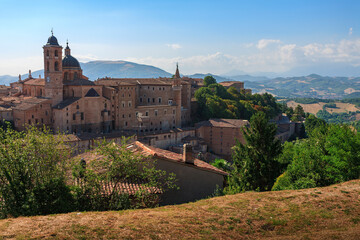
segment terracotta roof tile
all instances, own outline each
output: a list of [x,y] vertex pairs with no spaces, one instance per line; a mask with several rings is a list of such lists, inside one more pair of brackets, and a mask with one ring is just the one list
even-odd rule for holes
[[197,127],[206,126],[219,127],[238,128],[249,125],[249,123],[247,120],[237,119],[210,119],[210,120],[197,123],[196,126]]

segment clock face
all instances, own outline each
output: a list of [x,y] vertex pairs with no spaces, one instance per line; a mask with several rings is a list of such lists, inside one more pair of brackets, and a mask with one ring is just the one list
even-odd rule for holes
[[48,82],[50,82],[50,77],[48,75],[46,78],[47,83]]

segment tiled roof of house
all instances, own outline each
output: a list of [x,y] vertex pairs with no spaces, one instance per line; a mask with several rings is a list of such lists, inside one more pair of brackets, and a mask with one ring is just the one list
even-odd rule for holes
[[90,85],[94,85],[96,84],[92,81],[85,79],[75,79],[77,80],[68,81],[64,81],[63,83],[64,85],[77,86],[88,85],[86,86]]
[[87,93],[85,96],[86,97],[99,97],[100,96],[96,91],[94,88],[91,88]]
[[25,99],[23,102],[15,107],[14,108],[14,109],[19,110],[27,110],[32,108],[39,104],[44,103],[50,101],[50,99],[38,97],[34,97],[34,98]]
[[236,81],[223,81],[225,82],[220,82],[219,84],[225,87],[229,87],[233,85],[234,84],[239,84],[240,82],[240,84],[244,82]]
[[207,121],[203,121],[196,124],[196,127],[207,126],[215,127],[234,128],[238,128],[249,125],[249,124],[248,120],[236,119],[211,119]]
[[[115,191],[119,193],[125,193],[130,195],[134,195],[137,191],[144,190],[150,192],[148,193],[159,194],[163,192],[158,188],[154,187],[147,186],[145,181],[142,181],[138,179],[139,180],[133,180],[131,181],[127,180],[123,180],[119,182],[105,181],[102,182],[100,193],[104,195],[108,195]],[[104,157],[105,156],[99,154],[94,150],[89,152],[83,153],[74,157],[74,159],[79,160],[83,160],[86,162],[86,166],[90,166],[91,169],[91,162],[101,161]],[[101,172],[105,170],[103,169],[97,169],[97,171]]]
[[165,80],[167,79],[149,78],[105,78],[97,80],[99,84],[104,85],[110,86],[125,85],[171,85],[171,83],[167,81]]
[[133,142],[135,143],[129,145],[128,149],[135,152],[138,152],[146,156],[154,156],[154,157],[167,160],[181,164],[186,164],[187,166],[191,166],[204,170],[212,172],[223,175],[228,175],[227,173],[205,162],[198,159],[194,159],[194,165],[190,165],[185,163],[183,159],[181,154],[176,153],[169,151],[153,147],[146,145],[138,141]]
[[24,81],[24,85],[34,85],[41,86],[45,86],[45,80],[42,78],[39,78],[35,79],[31,79],[25,82]]
[[52,107],[55,109],[62,109],[70,105],[80,99],[79,97],[75,97],[77,98],[72,98],[66,99],[54,106]]

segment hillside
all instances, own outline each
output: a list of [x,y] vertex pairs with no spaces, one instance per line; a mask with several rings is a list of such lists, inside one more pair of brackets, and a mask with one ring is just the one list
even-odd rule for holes
[[[294,109],[297,105],[301,105],[304,109],[305,112],[308,112],[314,114],[318,113],[318,111],[323,110],[324,105],[326,104],[325,102],[321,102],[308,104],[298,103],[294,101],[288,101],[287,104],[288,107],[293,107]],[[330,113],[334,113],[351,112],[349,111],[354,112],[359,111],[360,109],[355,106],[355,104],[338,102],[335,102],[336,106],[336,108],[330,108],[326,107],[325,109]]]
[[[159,68],[153,66],[124,61],[92,61],[85,63],[80,63],[83,70],[84,75],[90,78],[90,80],[95,80],[98,78],[109,76],[107,77],[130,78],[150,78],[167,77],[171,77],[173,74],[167,72]],[[4,75],[6,76],[0,76],[0,84],[10,85],[10,83],[18,80],[18,77],[14,76]],[[34,77],[43,76],[43,70],[33,71],[32,76]],[[23,74],[22,79],[27,78],[28,74]]]
[[280,97],[299,97],[314,98],[335,99],[339,99],[347,97],[350,95],[352,97],[360,92],[360,78],[342,77],[333,77],[321,76],[316,74],[312,74],[307,76],[293,77],[281,78],[281,77],[263,81],[251,82],[247,82],[247,87],[252,88],[254,92],[264,92],[266,91]]
[[98,212],[76,213],[8,219],[0,220],[0,239],[140,239],[357,239],[360,234],[360,179],[323,188],[273,192],[248,192],[229,196],[217,197],[192,203],[174,206],[169,206],[152,209],[119,211],[120,212]]

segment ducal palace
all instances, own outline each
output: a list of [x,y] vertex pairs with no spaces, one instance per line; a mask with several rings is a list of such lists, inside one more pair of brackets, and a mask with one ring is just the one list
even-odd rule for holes
[[23,80],[19,77],[19,81],[11,83],[11,90],[17,89],[13,95],[19,102],[12,109],[12,116],[15,128],[22,131],[27,125],[44,125],[54,130],[69,133],[106,133],[116,130],[128,130],[136,133],[147,132],[165,131],[185,126],[190,122],[191,98],[198,80],[185,77],[181,78],[177,67],[176,72],[173,78],[104,78],[91,81],[85,76],[77,59],[71,55],[71,51],[67,43],[63,56],[63,48],[58,42],[57,38],[52,34],[43,48],[44,70],[44,77],[34,78],[29,70],[29,77]]

